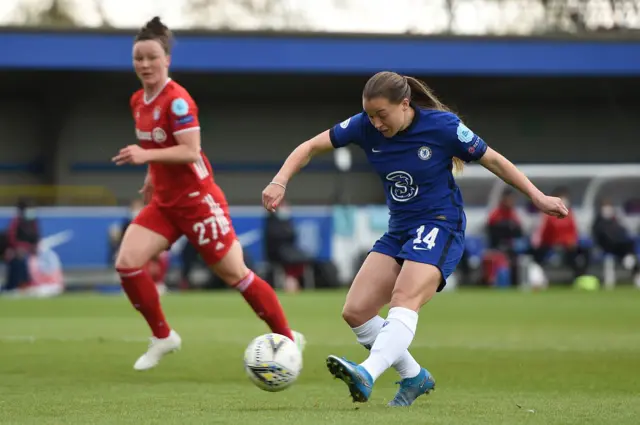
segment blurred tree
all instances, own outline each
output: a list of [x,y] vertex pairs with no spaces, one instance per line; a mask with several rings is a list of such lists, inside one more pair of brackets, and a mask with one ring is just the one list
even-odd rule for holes
[[44,2],[34,3],[36,2],[19,2],[16,11],[20,23],[24,25],[31,26],[56,27],[74,27],[79,25],[73,15],[70,1],[66,0],[50,0],[48,3]]
[[543,33],[563,32],[580,33],[613,30],[635,30],[640,29],[640,0],[492,0],[503,4],[503,8],[506,3],[518,1],[525,13],[535,3],[541,4],[544,10],[543,18],[537,22],[534,32]]
[[303,14],[289,2],[281,0],[237,0],[233,1],[223,0],[185,0],[185,12],[195,28],[206,28],[242,30],[259,29],[304,29],[306,21]]
[[[29,26],[63,28],[84,26],[83,21],[75,14],[75,5],[73,0],[50,0],[46,1],[30,2],[23,1],[18,3],[14,11],[15,21],[19,24]],[[107,28],[112,28],[113,26],[109,20],[103,8],[103,4],[101,0],[82,0],[85,1],[93,1],[94,6],[100,21],[98,27]]]

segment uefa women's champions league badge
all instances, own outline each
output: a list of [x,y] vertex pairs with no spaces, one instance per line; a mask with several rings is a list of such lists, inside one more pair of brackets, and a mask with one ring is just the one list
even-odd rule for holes
[[470,129],[461,122],[460,122],[457,128],[457,135],[459,140],[463,143],[470,143],[473,139],[475,135],[474,134]]
[[181,98],[177,98],[172,102],[171,107],[171,109],[172,113],[179,117],[187,115],[189,112],[189,107],[188,103],[185,99]]

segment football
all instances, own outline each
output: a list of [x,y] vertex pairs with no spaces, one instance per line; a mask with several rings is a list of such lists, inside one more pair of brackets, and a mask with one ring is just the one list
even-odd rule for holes
[[302,355],[296,344],[290,339],[282,335],[270,333],[254,338],[246,349],[244,356],[244,367],[249,378],[258,388],[270,392],[282,391],[290,386],[297,380],[302,368]]

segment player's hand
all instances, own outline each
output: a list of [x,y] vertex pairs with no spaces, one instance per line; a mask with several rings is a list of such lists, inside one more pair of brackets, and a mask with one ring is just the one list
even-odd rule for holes
[[285,191],[284,187],[274,183],[270,183],[262,192],[262,201],[264,208],[271,212],[274,212],[284,197]]
[[563,218],[567,216],[569,212],[562,199],[555,197],[543,195],[539,198],[533,200],[534,205],[541,211],[546,214],[552,216]]
[[130,145],[122,149],[121,149],[118,155],[112,158],[112,161],[116,163],[116,165],[132,164],[136,165],[145,164],[148,160],[148,152],[144,149],[137,145]]

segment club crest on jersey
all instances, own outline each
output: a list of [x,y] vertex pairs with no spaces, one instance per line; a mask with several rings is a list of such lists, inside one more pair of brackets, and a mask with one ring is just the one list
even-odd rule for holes
[[421,160],[425,160],[425,161],[430,159],[432,155],[432,152],[430,148],[426,146],[423,146],[418,149],[418,155]]
[[469,143],[473,140],[474,136],[474,133],[467,127],[461,122],[460,122],[457,129],[457,135],[459,140],[463,143]]
[[166,132],[161,128],[157,127],[153,129],[152,134],[152,135],[154,142],[158,143],[162,143],[166,141],[167,137]]
[[161,109],[160,107],[156,107],[153,112],[153,119],[157,121],[160,118],[161,114]]
[[171,108],[172,112],[177,116],[184,116],[188,114],[189,110],[189,106],[186,100],[182,98],[178,98],[172,101]]
[[350,122],[350,119],[352,118],[347,118],[349,119],[344,120],[340,125],[341,128],[346,129],[348,126]]

